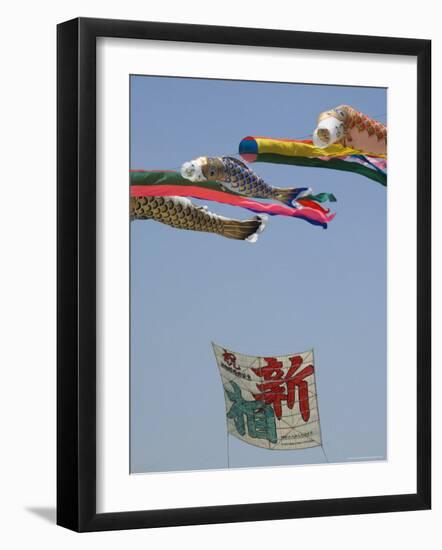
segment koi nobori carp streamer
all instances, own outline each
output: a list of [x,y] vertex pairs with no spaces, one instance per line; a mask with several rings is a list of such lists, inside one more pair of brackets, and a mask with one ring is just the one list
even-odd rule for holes
[[185,178],[193,182],[197,182],[218,181],[226,190],[235,192],[248,197],[268,199],[273,199],[281,202],[289,206],[297,206],[296,199],[311,193],[311,189],[307,188],[282,188],[272,186],[265,182],[263,178],[257,174],[243,162],[233,157],[224,156],[226,157],[200,157],[189,162],[184,163],[181,170],[181,175]]
[[[330,169],[356,173],[371,179],[386,187],[387,183],[387,166],[386,153],[376,153],[356,148],[356,144],[362,146],[362,141],[355,138],[351,143],[344,139],[339,142],[322,142],[319,147],[319,139],[309,140],[284,139],[254,136],[247,136],[239,143],[239,153],[244,160],[251,163],[260,162]],[[319,126],[314,135],[320,134],[325,137],[325,130]],[[381,144],[378,149],[383,150]]]
[[338,143],[346,147],[348,146],[358,150],[367,155],[377,157],[386,157],[387,153],[387,127],[380,122],[360,112],[348,105],[341,105],[333,109],[321,113],[318,118],[318,123],[313,135],[313,141],[314,145],[320,148],[325,148],[334,143]]
[[[281,215],[303,219],[314,225],[325,227],[335,216],[321,204],[328,201],[335,202],[335,196],[329,193],[312,194],[311,190],[306,190],[296,201],[296,207],[283,204],[270,204],[252,200],[246,196],[228,189],[221,182],[213,181],[191,182],[176,171],[155,171],[133,170],[130,174],[131,191],[130,212],[131,220],[153,219],[179,229],[210,232],[229,238],[254,242],[265,227],[268,215]],[[244,208],[258,215],[245,221],[231,219],[212,213],[207,208],[193,204],[188,198],[202,199]]]

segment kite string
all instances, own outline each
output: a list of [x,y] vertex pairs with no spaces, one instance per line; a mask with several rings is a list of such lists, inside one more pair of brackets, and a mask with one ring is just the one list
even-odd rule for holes
[[330,463],[330,460],[329,460],[327,455],[324,449],[323,445],[322,443],[320,447],[323,453],[327,463]]
[[315,370],[316,380],[315,385],[316,397],[316,401],[318,421],[320,435],[320,439],[321,443],[320,447],[327,463],[331,463],[330,462],[323,446],[324,440],[323,441],[322,430],[322,426],[320,416],[320,412],[318,393],[318,384],[320,381],[320,376],[318,376],[318,373],[316,369],[316,363],[314,349],[313,347],[311,351],[312,353],[313,364],[315,365]]
[[229,429],[227,425],[226,438],[227,438],[226,440],[227,458],[227,469],[231,470],[230,469],[230,446]]

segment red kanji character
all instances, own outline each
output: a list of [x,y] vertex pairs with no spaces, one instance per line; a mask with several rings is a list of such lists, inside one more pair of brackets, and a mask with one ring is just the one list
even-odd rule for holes
[[[281,420],[282,414],[282,401],[286,401],[289,409],[293,408],[295,401],[295,388],[298,387],[299,397],[299,407],[303,419],[306,423],[310,416],[308,389],[308,383],[304,379],[314,373],[314,369],[313,365],[309,365],[296,374],[296,372],[303,363],[302,357],[298,355],[289,358],[291,365],[284,377],[283,364],[275,358],[264,358],[267,363],[265,367],[251,369],[259,376],[263,377],[265,382],[261,384],[257,384],[257,388],[263,393],[254,395],[255,399],[264,401],[267,404],[272,404],[277,418]],[[285,393],[284,383],[286,386],[287,393]]]
[[236,358],[235,354],[231,353],[224,349],[223,358],[227,365],[232,367],[238,370],[240,370],[239,366],[236,365]]

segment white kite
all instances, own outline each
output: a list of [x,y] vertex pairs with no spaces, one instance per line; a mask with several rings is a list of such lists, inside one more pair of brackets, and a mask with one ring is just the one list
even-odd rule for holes
[[241,440],[253,445],[270,449],[303,449],[322,445],[317,399],[313,350],[286,356],[258,357],[237,353],[213,343],[215,354],[224,390],[228,432]]

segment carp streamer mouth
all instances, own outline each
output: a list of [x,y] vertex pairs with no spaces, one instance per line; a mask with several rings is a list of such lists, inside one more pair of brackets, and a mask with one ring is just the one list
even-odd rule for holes
[[203,173],[200,165],[195,161],[189,161],[191,162],[186,162],[182,165],[181,169],[181,173],[182,177],[193,182],[199,182],[206,181],[206,178]]
[[316,147],[323,148],[327,147],[327,146],[337,142],[343,137],[344,133],[344,127],[343,123],[333,116],[329,116],[331,117],[321,119],[313,135],[313,142]]

